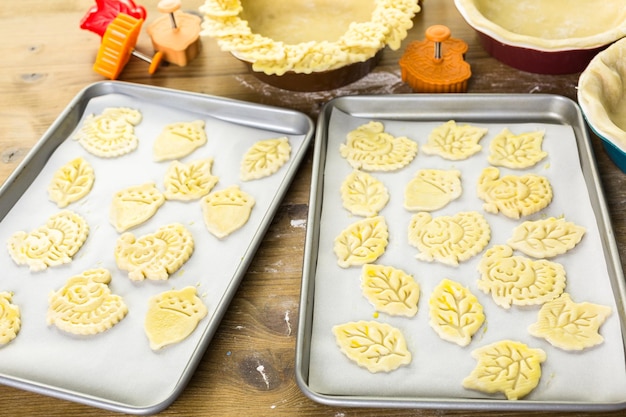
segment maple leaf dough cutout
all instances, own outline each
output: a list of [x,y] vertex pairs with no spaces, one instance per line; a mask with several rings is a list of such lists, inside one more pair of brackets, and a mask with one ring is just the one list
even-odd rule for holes
[[157,189],[155,184],[151,182],[136,186],[132,186],[115,193],[110,208],[109,219],[111,223],[116,229],[120,233],[145,222],[152,217],[165,201],[164,195]]
[[592,347],[602,343],[604,339],[599,333],[599,329],[611,313],[611,307],[586,302],[580,303],[573,302],[569,293],[564,293],[559,297],[545,303],[541,308],[538,314],[537,322],[530,325],[528,330],[531,335],[543,338],[554,346],[567,351],[578,351]]
[[186,164],[178,161],[172,161],[167,170],[164,181],[165,189],[164,195],[166,199],[187,201],[200,198],[209,193],[217,183],[219,178],[211,173],[213,161],[212,157],[191,162]]
[[462,160],[466,159],[480,151],[483,147],[477,143],[487,134],[488,129],[473,126],[468,124],[462,125],[457,124],[454,120],[450,120],[442,125],[435,128],[429,135],[427,143],[422,146],[422,150],[425,154],[432,155],[437,155],[448,160]]
[[361,288],[364,295],[373,306],[379,311],[392,315],[411,317],[415,316],[418,310],[418,305],[420,294],[420,287],[413,277],[402,270],[393,267],[373,264],[366,264],[362,266],[361,283]]
[[199,322],[208,314],[208,309],[197,295],[195,287],[189,286],[179,290],[169,290],[150,298],[147,312],[144,323],[144,330],[149,340],[151,349],[156,350],[172,344],[179,343],[193,333]]
[[220,239],[225,237],[244,226],[247,222],[250,216],[255,203],[254,197],[240,189],[238,186],[234,185],[226,189],[213,192],[202,199],[201,204],[202,211],[205,224],[210,233]]
[[572,249],[581,241],[587,229],[572,222],[568,222],[563,218],[556,218],[552,217],[550,218],[541,220],[524,222],[513,230],[513,235],[506,243],[513,248],[520,251],[527,255],[537,258],[550,258],[558,255],[563,254]]
[[447,265],[456,266],[461,262],[465,261],[482,251],[491,239],[491,229],[485,218],[478,212],[471,211],[469,212],[460,212],[452,216],[445,216],[433,217],[427,212],[416,213],[412,216],[408,231],[409,244],[417,248],[420,252],[415,256],[419,260],[430,262],[437,261]]
[[510,130],[505,128],[502,132],[495,137],[490,144],[490,153],[488,157],[488,162],[493,165],[516,169],[521,169],[533,166],[546,157],[548,153],[542,150],[542,145],[545,133],[544,131],[538,131],[528,132],[517,135],[513,134]]
[[387,204],[389,200],[389,194],[387,189],[382,182],[368,173],[359,170],[355,170],[345,178],[340,188],[343,205],[349,212],[355,215],[367,217],[376,216]]
[[78,141],[87,151],[96,156],[106,158],[117,157],[134,151],[138,145],[138,137],[136,136],[134,126],[138,125],[142,119],[142,115],[138,110],[122,107],[117,108],[107,108],[99,115],[88,115],[83,124],[73,139]]
[[503,340],[478,348],[472,352],[472,357],[477,359],[477,364],[470,374],[461,382],[464,388],[476,390],[491,394],[502,392],[508,400],[519,400],[534,390],[540,381],[542,372],[541,365],[548,358],[544,350],[537,348],[532,348],[521,342],[510,340]]
[[79,335],[94,335],[105,331],[111,328],[125,317],[128,311],[127,307],[122,298],[112,293],[108,285],[111,280],[111,274],[107,269],[99,268],[85,271],[69,279],[61,289],[51,292],[49,296],[49,306],[46,319],[48,325],[53,325],[66,332]]
[[501,211],[506,217],[514,219],[533,214],[548,206],[551,202],[553,197],[552,188],[547,178],[539,175],[527,174],[521,176],[507,175],[500,178],[499,168],[489,167],[483,170],[479,178],[477,189],[478,197],[485,201],[482,208],[487,212],[496,214]]
[[432,292],[429,301],[429,324],[442,339],[463,346],[467,346],[471,341],[473,336],[483,324],[485,320],[485,316],[482,305],[469,289],[454,281],[447,279],[443,279]]
[[242,159],[240,169],[240,180],[246,181],[263,178],[271,175],[275,173],[290,159],[291,149],[287,136],[278,138],[263,140],[256,143],[245,153]]
[[358,221],[350,225],[337,236],[334,241],[334,251],[338,259],[338,263],[340,267],[344,268],[373,262],[381,256],[384,252],[388,243],[388,228],[385,220],[383,216],[375,216]]
[[409,182],[405,188],[404,197],[404,207],[410,211],[433,211],[442,208],[452,201],[460,197],[462,193],[462,187],[460,179],[461,172],[457,170],[447,170],[425,169],[417,172],[414,178]]
[[164,127],[162,131],[156,139],[153,146],[153,157],[155,161],[171,160],[183,158],[193,152],[193,151],[207,142],[207,138],[205,130],[205,123],[202,119],[191,122],[178,122],[170,124]]
[[347,142],[340,145],[340,153],[354,169],[361,169],[367,171],[393,171],[402,168],[408,164],[413,160],[417,153],[418,148],[417,143],[405,137],[395,137],[384,131],[384,124],[372,121],[357,128],[347,134]]
[[407,347],[405,338],[400,330],[387,324],[373,321],[360,321],[358,322],[350,322],[334,326],[332,330],[341,351],[351,360],[360,366],[365,368],[372,373],[392,371],[411,362],[412,356]]
[[78,157],[64,165],[55,172],[52,179],[47,188],[50,200],[56,203],[59,208],[63,208],[87,195],[92,189],[95,179],[94,171],[91,165],[82,157]]
[[16,232],[8,240],[7,247],[12,259],[19,265],[28,265],[31,271],[41,271],[51,267],[69,263],[87,239],[89,232],[89,227],[85,219],[73,211],[64,210],[49,217],[45,225],[39,227],[28,233],[23,231]]
[[4,346],[16,338],[21,326],[21,313],[19,307],[12,303],[13,294],[9,292],[0,292],[0,346]]
[[507,310],[512,305],[522,306],[540,305],[557,297],[563,292],[566,284],[566,272],[561,264],[541,259],[534,260],[521,256],[514,256],[512,248],[506,245],[496,245],[486,251],[478,266],[478,271],[482,274],[477,283],[478,287],[486,294],[490,293],[495,303]]
[[192,234],[181,224],[173,223],[159,228],[153,233],[136,238],[130,231],[121,235],[117,240],[114,252],[116,262],[118,267],[129,272],[127,277],[134,281],[141,281],[145,279],[156,280],[166,280],[184,264],[191,256],[194,250],[194,242]]

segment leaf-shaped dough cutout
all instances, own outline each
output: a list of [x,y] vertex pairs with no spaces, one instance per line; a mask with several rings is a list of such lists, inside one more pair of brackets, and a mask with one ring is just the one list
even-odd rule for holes
[[545,132],[539,131],[528,132],[516,135],[506,128],[493,139],[490,145],[490,154],[487,160],[493,165],[516,169],[521,169],[530,167],[536,164],[547,156],[547,152],[542,150],[542,144]]
[[442,125],[435,128],[429,135],[427,143],[423,145],[422,149],[425,154],[434,155],[438,155],[445,159],[452,160],[463,160],[468,158],[483,149],[478,143],[486,134],[489,129],[472,126],[467,124],[463,125],[458,125],[455,121],[451,120]]
[[205,123],[202,119],[191,122],[179,122],[166,125],[155,141],[153,147],[153,157],[155,161],[172,160],[182,158],[188,155],[200,146],[206,144],[207,140],[205,129]]
[[338,235],[334,241],[334,251],[337,256],[339,266],[346,268],[351,266],[360,265],[373,262],[381,256],[384,252],[388,243],[388,228],[385,220],[383,216],[377,216],[358,221],[349,226]]
[[537,258],[550,258],[565,253],[573,248],[580,242],[586,231],[584,227],[577,225],[562,218],[557,219],[551,216],[551,218],[534,221],[527,221],[516,227],[513,231],[513,236],[506,242],[509,246],[522,252],[527,255]]
[[468,288],[464,287],[458,283],[448,279],[443,279],[440,283],[433,291],[429,300],[430,325],[442,339],[455,343],[461,346],[467,346],[471,341],[473,336],[485,321],[485,317],[482,306],[478,300],[471,292]]
[[372,121],[348,133],[346,143],[340,146],[340,155],[345,158],[354,169],[360,169],[368,171],[392,171],[400,169],[408,164],[413,160],[417,153],[418,147],[417,143],[405,137],[395,137],[384,131],[384,124]]
[[95,175],[92,167],[83,157],[77,157],[60,168],[55,172],[51,181],[48,187],[48,191],[50,200],[56,203],[59,208],[63,208],[87,195],[91,190],[95,180]]
[[281,138],[270,139],[259,141],[252,146],[245,154],[241,162],[240,173],[240,180],[246,181],[263,178],[271,175],[278,171],[290,158],[291,148],[287,137],[279,137]]
[[398,315],[412,317],[417,313],[420,294],[420,287],[413,277],[402,270],[388,266],[372,264],[363,265],[361,279],[361,287],[364,295],[377,310],[392,315]]
[[389,200],[389,194],[387,189],[382,182],[366,172],[355,170],[346,177],[341,186],[340,190],[344,208],[345,208],[353,214],[366,217],[375,216],[385,207]]
[[405,339],[400,330],[387,324],[370,321],[358,321],[334,326],[332,330],[342,352],[350,359],[373,373],[392,371],[403,365],[409,364],[413,358],[407,347]]
[[165,177],[165,189],[164,196],[169,200],[181,200],[186,201],[199,198],[209,193],[217,183],[219,178],[211,173],[213,158],[208,158],[195,161],[185,164],[178,161],[173,161],[168,168]]
[[413,179],[409,182],[405,188],[404,199],[404,206],[407,210],[414,211],[433,211],[441,208],[445,206],[453,200],[461,196],[462,192],[462,188],[460,178],[461,172],[457,170],[447,170],[425,169],[419,171]]
[[477,283],[478,287],[487,294],[490,293],[495,303],[507,310],[512,304],[520,306],[539,305],[558,297],[564,290],[566,283],[566,272],[561,264],[541,259],[534,260],[520,256],[514,256],[512,248],[506,245],[496,245],[486,251],[478,266],[481,277]]
[[474,350],[471,354],[478,362],[472,373],[463,380],[463,387],[484,392],[491,394],[501,392],[510,400],[520,399],[530,393],[538,384],[542,374],[541,365],[548,358],[544,350],[537,348],[531,348],[520,342],[509,340],[502,340]]
[[531,335],[544,338],[555,347],[570,351],[574,350],[579,351],[602,343],[604,339],[599,333],[599,328],[611,313],[611,308],[606,306],[586,302],[580,303],[573,302],[569,294],[564,293],[559,297],[546,303],[540,309],[537,322],[529,326],[528,330]]

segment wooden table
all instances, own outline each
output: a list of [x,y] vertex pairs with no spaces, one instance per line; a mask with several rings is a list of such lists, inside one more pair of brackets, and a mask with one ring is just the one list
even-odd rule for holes
[[[289,191],[221,324],[191,381],[180,397],[160,415],[167,416],[347,416],[431,416],[528,415],[521,412],[480,412],[425,410],[384,410],[337,408],[317,404],[304,396],[296,385],[294,375],[294,356],[301,272],[311,173],[311,157],[309,153]],[[94,3],[87,0],[20,0],[4,4],[0,11],[0,92],[0,181],[4,181],[74,96],[87,85],[103,79],[91,70],[100,40],[97,35],[79,28],[80,19]],[[126,81],[191,91],[295,109],[316,118],[322,105],[332,98],[341,95],[411,93],[410,88],[402,82],[397,63],[403,51],[385,50],[381,64],[367,77],[349,86],[331,92],[297,93],[280,90],[257,81],[240,62],[220,50],[212,39],[204,39],[200,56],[184,68],[171,65],[149,77],[146,63],[132,58],[119,79]],[[468,93],[553,93],[575,99],[578,74],[559,76],[536,75],[517,71],[494,60],[480,47],[474,33],[457,12],[452,0],[427,0],[403,46],[414,40],[423,40],[425,28],[433,24],[448,24],[454,36],[468,42],[470,48],[466,58],[473,70]],[[117,414],[0,385],[0,415],[23,416],[112,416]],[[626,220],[623,208],[626,197],[626,176],[614,166],[594,136],[594,147],[622,258],[626,249]],[[139,1],[148,9],[148,21],[157,17],[156,0]],[[143,32],[136,49],[152,54],[150,40]],[[202,0],[184,0],[184,10],[197,10]],[[617,412],[576,415],[621,415]],[[564,412],[551,415],[572,416]]]

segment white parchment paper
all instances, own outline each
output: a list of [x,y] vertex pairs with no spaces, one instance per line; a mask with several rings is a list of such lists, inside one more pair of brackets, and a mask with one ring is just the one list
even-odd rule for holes
[[[169,103],[165,100],[148,100],[116,93],[91,98],[83,115],[99,114],[107,107],[130,107],[141,111],[144,120],[134,128],[139,140],[138,150],[117,158],[105,159],[89,154],[78,142],[68,137],[53,154],[35,181],[0,224],[0,241],[5,242],[16,231],[30,231],[44,224],[50,215],[61,210],[48,199],[47,187],[55,171],[74,158],[82,156],[93,166],[96,178],[93,189],[85,198],[66,207],[85,217],[91,229],[86,242],[70,264],[33,273],[25,266],[16,266],[6,249],[0,252],[2,271],[0,290],[14,292],[13,302],[21,308],[22,327],[16,339],[0,349],[0,373],[10,379],[31,382],[73,395],[140,408],[152,407],[168,399],[180,388],[181,379],[192,357],[203,354],[197,350],[207,328],[215,320],[217,308],[226,309],[225,292],[247,260],[254,254],[251,243],[274,216],[269,207],[296,168],[294,155],[306,149],[306,134],[285,134],[223,121],[185,107],[185,102]],[[113,250],[119,234],[109,222],[109,210],[113,193],[127,187],[153,181],[163,193],[165,173],[170,161],[153,162],[152,143],[168,123],[204,120],[208,142],[180,161],[187,162],[210,157],[214,159],[212,173],[220,178],[213,192],[236,184],[257,200],[247,225],[220,241],[209,233],[204,224],[199,200],[187,202],[166,201],[151,219],[131,231],[138,237],[155,231],[164,224],[180,222],[194,235],[195,250],[189,261],[166,281],[133,282],[116,266]],[[112,274],[111,291],[122,297],[129,309],[128,315],[110,330],[91,337],[73,336],[45,323],[49,292],[59,290],[70,277],[92,268],[107,268]],[[156,351],[150,349],[143,325],[149,298],[161,292],[193,285],[210,312],[186,340]],[[245,152],[257,141],[287,135],[292,149],[291,159],[273,176],[243,183],[239,178],[240,162]],[[245,111],[254,111],[247,107],[240,116],[245,121]]]
[[[338,152],[349,131],[372,120],[354,117],[334,108],[329,123],[319,247],[315,284],[309,382],[310,388],[319,394],[395,398],[438,398],[443,399],[504,398],[503,395],[488,396],[462,387],[462,381],[477,364],[470,352],[477,348],[504,339],[518,340],[548,353],[539,386],[524,399],[542,401],[601,402],[624,401],[626,394],[626,376],[620,318],[609,279],[598,226],[580,165],[576,139],[571,126],[532,123],[522,124],[472,123],[490,129],[480,142],[483,151],[464,161],[450,161],[420,152],[410,165],[396,172],[371,173],[384,183],[390,194],[390,202],[381,212],[389,227],[389,244],[385,253],[376,263],[393,266],[412,274],[422,288],[418,314],[412,318],[393,317],[382,313],[377,317],[374,308],[361,293],[360,284],[361,267],[340,268],[333,250],[333,240],[347,226],[360,219],[343,208],[339,190],[342,182],[352,169]],[[526,328],[536,321],[539,306],[523,308],[513,306],[508,310],[498,307],[489,296],[477,288],[477,266],[482,253],[456,267],[416,260],[417,249],[408,244],[407,232],[412,213],[403,208],[404,187],[419,169],[459,169],[462,173],[463,195],[445,207],[432,213],[433,217],[473,210],[483,213],[491,227],[492,237],[489,246],[506,243],[514,227],[524,221],[560,216],[587,229],[580,244],[568,253],[550,260],[564,264],[567,275],[566,290],[575,302],[590,302],[610,306],[613,312],[599,331],[606,340],[599,346],[579,352],[566,352],[551,346],[546,340],[530,336]],[[484,212],[476,191],[477,180],[482,169],[488,166],[487,158],[490,141],[506,127],[516,134],[537,130],[545,130],[543,149],[550,155],[533,167],[522,170],[500,169],[501,175],[532,173],[546,176],[552,184],[554,197],[550,205],[537,214],[516,220]],[[411,363],[392,372],[373,374],[351,361],[340,351],[331,330],[334,325],[358,320],[375,320],[388,323],[402,330],[413,358]],[[468,287],[484,307],[486,321],[467,348],[443,341],[428,324],[428,299],[433,289],[444,278],[455,280]],[[384,123],[386,131],[395,136],[405,136],[423,145],[432,129],[445,122],[400,121],[375,119]]]

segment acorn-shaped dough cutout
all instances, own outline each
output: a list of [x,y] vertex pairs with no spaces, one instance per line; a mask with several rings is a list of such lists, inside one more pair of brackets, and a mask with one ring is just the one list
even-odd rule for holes
[[168,345],[177,343],[185,339],[194,331],[198,324],[208,313],[207,308],[197,295],[195,287],[189,286],[179,290],[170,290],[156,295],[149,300],[149,305],[144,324],[144,329],[149,340],[151,349],[158,350]]
[[204,221],[209,232],[220,239],[224,238],[245,225],[249,218],[252,210],[255,204],[255,199],[249,194],[239,189],[237,184],[226,189],[210,193],[201,200],[201,205]]

